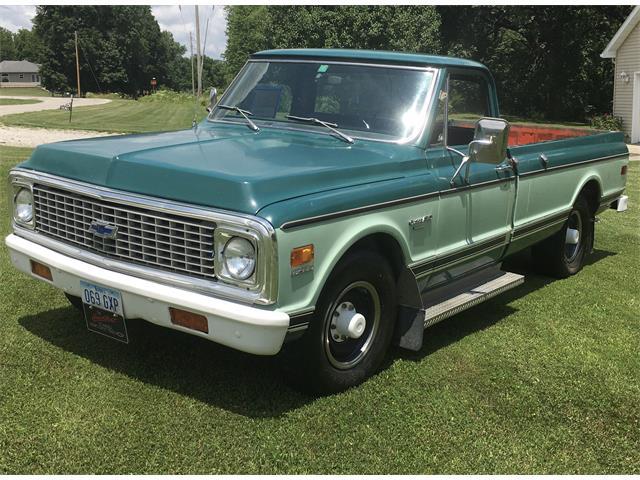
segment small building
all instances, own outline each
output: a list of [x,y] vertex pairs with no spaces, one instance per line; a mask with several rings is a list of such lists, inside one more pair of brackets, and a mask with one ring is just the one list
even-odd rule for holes
[[0,86],[2,87],[21,86],[19,87],[28,86],[40,86],[41,80],[39,70],[39,65],[25,60],[17,61],[6,60],[1,62],[0,63]]
[[636,6],[606,47],[600,57],[613,59],[615,65],[614,74],[614,85],[613,114],[622,118],[625,134],[631,139],[631,143],[640,143],[640,6]]

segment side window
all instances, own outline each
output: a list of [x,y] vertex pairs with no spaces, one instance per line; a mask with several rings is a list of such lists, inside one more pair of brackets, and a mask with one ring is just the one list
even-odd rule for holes
[[447,139],[449,145],[465,145],[473,140],[476,120],[490,115],[487,81],[481,76],[453,76],[449,79],[448,112],[448,132]]

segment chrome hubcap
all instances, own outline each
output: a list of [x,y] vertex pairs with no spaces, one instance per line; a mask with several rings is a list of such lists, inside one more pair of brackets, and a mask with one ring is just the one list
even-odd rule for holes
[[327,317],[325,321],[324,342],[325,352],[332,366],[339,369],[349,369],[361,362],[371,348],[380,324],[381,307],[380,298],[374,286],[362,280],[349,285],[338,295],[336,300],[327,311]]

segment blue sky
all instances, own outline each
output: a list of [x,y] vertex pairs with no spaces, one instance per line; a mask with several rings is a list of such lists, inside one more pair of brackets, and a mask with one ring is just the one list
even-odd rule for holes
[[[183,44],[189,51],[189,31],[194,32],[194,51],[195,49],[195,14],[193,5],[182,5],[181,11],[177,5],[162,5],[150,7],[162,30],[169,30],[173,35],[175,40]],[[222,4],[212,9],[212,5],[199,5],[200,15],[202,40],[204,43],[204,34],[207,18],[210,18],[209,27],[205,49],[206,54],[214,58],[219,58],[224,50],[226,43],[224,10]],[[16,32],[20,28],[31,28],[31,20],[35,14],[35,5],[0,5],[0,26]]]

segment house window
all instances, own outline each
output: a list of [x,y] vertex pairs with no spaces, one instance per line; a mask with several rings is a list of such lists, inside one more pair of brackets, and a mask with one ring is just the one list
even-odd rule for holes
[[22,74],[19,74],[19,78],[22,79],[24,78],[24,74],[20,73]]
[[32,77],[32,82],[36,82],[36,75],[32,74],[31,79]]

